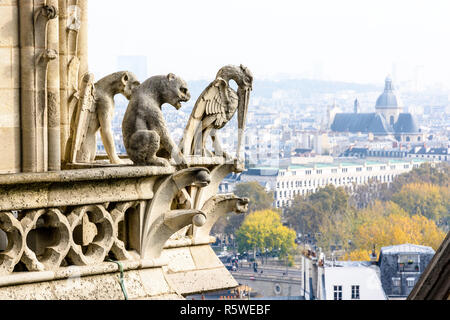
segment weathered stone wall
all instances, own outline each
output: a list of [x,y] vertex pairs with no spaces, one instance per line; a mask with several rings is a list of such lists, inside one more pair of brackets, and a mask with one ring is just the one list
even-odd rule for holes
[[5,173],[15,173],[21,171],[21,154],[20,150],[21,146],[20,131],[20,69],[19,28],[19,15],[18,11],[17,0],[0,0],[0,94],[0,136],[1,140],[0,147],[0,174]]

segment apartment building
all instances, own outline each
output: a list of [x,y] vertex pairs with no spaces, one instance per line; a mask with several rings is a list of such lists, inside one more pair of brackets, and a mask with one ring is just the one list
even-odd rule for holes
[[332,163],[314,163],[298,165],[292,165],[282,168],[263,167],[249,169],[240,176],[240,182],[245,182],[256,181],[267,188],[274,192],[275,200],[273,206],[279,208],[292,205],[292,201],[297,195],[306,196],[328,185],[333,185],[336,187],[343,187],[351,192],[356,186],[371,183],[391,183],[396,176],[408,172],[428,161],[424,159],[413,159],[403,160],[393,159],[395,160],[377,161],[365,161],[361,160],[347,161],[336,161]]

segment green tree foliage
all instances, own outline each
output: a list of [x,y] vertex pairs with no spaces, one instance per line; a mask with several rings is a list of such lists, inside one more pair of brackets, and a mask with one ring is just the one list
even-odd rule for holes
[[[260,210],[270,209],[274,201],[274,196],[273,192],[267,192],[259,183],[255,182],[250,182],[246,183],[241,183],[236,185],[234,192],[236,196],[244,198],[249,198],[249,213]],[[222,221],[224,225],[224,232],[228,234],[234,234],[239,227],[242,223],[246,215],[234,215],[226,217],[228,218]]]
[[248,182],[242,183],[236,185],[234,192],[236,196],[241,197],[249,198],[250,201],[249,206],[249,212],[255,212],[253,211],[263,210],[271,208],[274,201],[274,196],[273,192],[267,192],[259,183],[255,182]]
[[266,249],[270,252],[276,250],[280,257],[287,257],[289,254],[296,246],[295,241],[296,235],[295,231],[283,226],[280,215],[276,212],[272,210],[264,210],[260,211],[256,211],[248,215],[236,233],[238,245],[240,251],[258,250],[265,251]]
[[327,226],[329,226],[341,221],[344,216],[349,210],[349,197],[343,188],[336,188],[332,185],[328,185],[317,192],[306,197],[299,196],[294,199],[291,207],[285,209],[284,216],[291,227],[303,234],[309,233],[314,234],[318,233]]

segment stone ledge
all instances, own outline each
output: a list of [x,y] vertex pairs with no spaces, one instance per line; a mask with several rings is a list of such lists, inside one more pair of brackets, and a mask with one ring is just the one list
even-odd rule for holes
[[[118,279],[119,272],[114,273],[93,275],[84,277],[74,276],[70,278],[43,282],[18,285],[0,288],[0,299],[5,300],[124,300],[125,296]],[[124,284],[127,296],[129,300],[168,299],[183,299],[183,297],[169,286],[160,267],[159,268],[147,269],[124,271]],[[144,274],[148,271],[152,271],[151,276]]]
[[67,182],[90,181],[114,179],[126,179],[152,176],[169,175],[175,173],[176,171],[174,167],[148,167],[125,166],[121,167],[112,167],[104,168],[86,169],[68,170],[56,172],[36,173],[30,173],[8,174],[0,175],[0,185],[13,185],[35,183],[62,183]]
[[239,284],[228,271],[225,267],[220,267],[216,268],[199,270],[185,271],[173,273],[165,273],[166,278],[171,287],[177,292],[178,292],[184,296],[194,294],[211,292],[219,290],[225,290],[237,287]]
[[[63,267],[54,271],[32,272],[22,272],[14,273],[0,277],[0,288],[4,287],[28,284],[60,280],[64,280],[79,277],[79,278],[84,277],[114,273],[120,272],[119,266],[115,263],[111,262],[105,262],[101,264],[90,266],[77,266]],[[121,261],[124,271],[141,270],[156,268],[159,268],[168,264],[167,259],[157,259],[159,260],[135,261]]]
[[[118,179],[146,177],[150,176],[169,175],[177,171],[175,166],[168,167],[146,166],[118,165],[114,165],[102,163],[96,163],[92,164],[77,164],[69,165],[76,168],[54,172],[34,173],[0,174],[0,185],[13,185],[18,184],[68,182],[97,180]],[[238,171],[243,165],[235,160],[227,160],[222,157],[203,157],[191,156],[187,158],[187,163],[189,167],[204,166],[212,166],[228,164],[234,165]]]

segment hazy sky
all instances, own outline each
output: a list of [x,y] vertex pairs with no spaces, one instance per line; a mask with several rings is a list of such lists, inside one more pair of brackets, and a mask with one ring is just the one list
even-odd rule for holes
[[98,77],[117,70],[117,55],[147,55],[150,75],[173,72],[188,80],[197,79],[212,79],[220,67],[227,64],[244,64],[259,78],[275,77],[281,74],[290,74],[300,77],[382,84],[387,74],[393,74],[399,80],[412,80],[417,74],[424,83],[442,82],[448,86],[450,82],[450,0],[444,0],[295,0],[261,0],[257,1],[243,0],[218,1],[214,0],[125,0],[89,0],[89,44],[90,68]]

